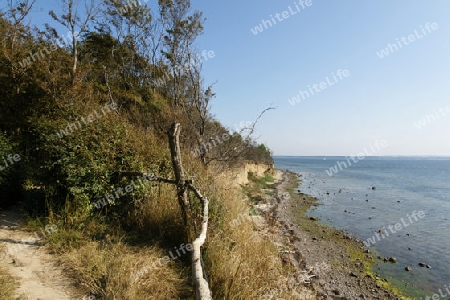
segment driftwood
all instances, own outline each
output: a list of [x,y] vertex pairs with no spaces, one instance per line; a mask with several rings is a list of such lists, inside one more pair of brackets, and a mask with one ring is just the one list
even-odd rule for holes
[[196,287],[196,296],[197,300],[211,300],[212,298],[208,283],[202,263],[201,248],[205,242],[208,228],[208,199],[202,195],[200,191],[193,185],[191,181],[186,179],[182,163],[179,138],[181,127],[179,123],[174,123],[168,133],[169,143],[174,171],[175,175],[175,179],[171,179],[159,177],[153,174],[138,172],[121,172],[120,175],[128,177],[141,177],[146,180],[162,182],[176,185],[177,191],[177,196],[185,226],[188,227],[188,217],[187,213],[189,206],[188,190],[191,190],[200,201],[202,205],[202,213],[201,228],[200,232],[192,243],[193,247],[192,256],[192,272]]

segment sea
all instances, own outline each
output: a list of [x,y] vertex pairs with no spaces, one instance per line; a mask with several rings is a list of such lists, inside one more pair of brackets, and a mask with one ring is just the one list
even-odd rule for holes
[[320,218],[321,222],[329,226],[346,231],[354,237],[364,242],[375,256],[396,258],[396,263],[385,262],[378,259],[373,271],[411,297],[418,299],[440,293],[439,299],[450,299],[450,275],[450,157],[378,157],[372,156],[359,160],[346,157],[301,157],[275,156],[274,160],[276,169],[290,170],[300,175],[301,183],[297,189],[318,199],[319,205],[308,210],[308,215]]

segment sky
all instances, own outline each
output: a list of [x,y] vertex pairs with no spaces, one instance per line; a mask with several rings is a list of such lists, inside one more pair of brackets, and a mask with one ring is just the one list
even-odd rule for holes
[[[231,129],[256,119],[260,112],[271,106],[277,108],[267,112],[258,123],[255,137],[270,148],[274,155],[324,156],[341,155],[354,155],[382,140],[387,147],[375,148],[375,155],[431,155],[450,156],[450,0],[420,1],[415,0],[377,1],[345,0],[341,1],[259,0],[238,0],[216,1],[192,0],[192,7],[203,12],[206,18],[204,34],[198,38],[198,50],[214,51],[215,56],[204,61],[204,75],[206,83],[213,84],[217,95],[212,104],[212,112],[215,118]],[[55,6],[55,1],[37,0],[32,23],[49,21],[47,11]],[[154,6],[157,1],[148,1],[149,6]],[[261,29],[255,34],[257,25]]]

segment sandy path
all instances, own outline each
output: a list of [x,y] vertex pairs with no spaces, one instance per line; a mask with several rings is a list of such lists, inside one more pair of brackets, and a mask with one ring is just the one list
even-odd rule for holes
[[[10,274],[18,278],[20,286],[17,292],[17,297],[21,296],[20,299],[41,300],[71,300],[70,294],[72,289],[69,280],[62,275],[61,269],[55,265],[55,260],[46,250],[44,246],[39,242],[44,233],[40,232],[32,233],[23,231],[20,226],[20,217],[15,211],[0,211],[0,249],[5,250],[0,253],[0,262]],[[49,234],[58,227],[48,227]]]

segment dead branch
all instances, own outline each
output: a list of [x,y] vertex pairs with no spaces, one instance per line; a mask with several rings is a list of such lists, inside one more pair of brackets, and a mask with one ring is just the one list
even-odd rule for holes
[[129,177],[140,177],[145,180],[151,181],[155,181],[162,182],[170,184],[177,184],[177,182],[176,180],[160,177],[153,174],[144,173],[142,172],[137,172],[127,171],[125,172],[120,172],[121,177],[122,176]]
[[250,138],[253,133],[258,122],[265,113],[270,110],[274,110],[276,108],[274,107],[268,107],[261,112],[251,126],[249,127],[242,128],[238,133],[242,135],[243,132],[247,130],[249,131],[244,140]]

